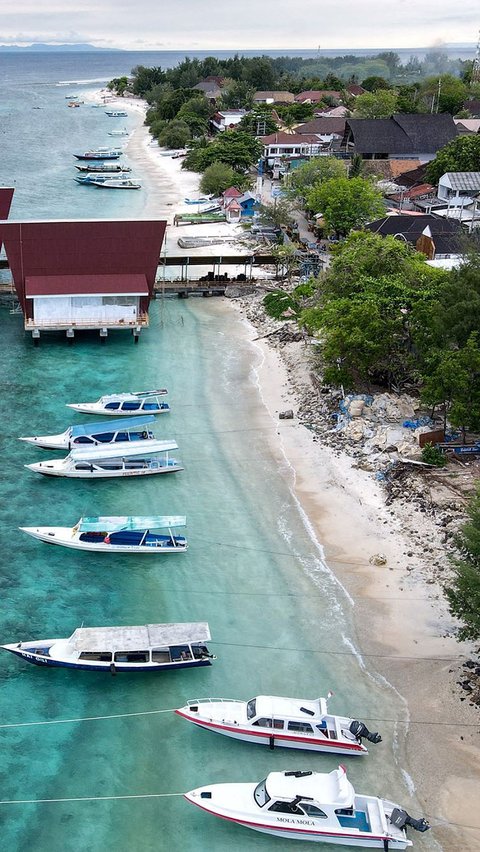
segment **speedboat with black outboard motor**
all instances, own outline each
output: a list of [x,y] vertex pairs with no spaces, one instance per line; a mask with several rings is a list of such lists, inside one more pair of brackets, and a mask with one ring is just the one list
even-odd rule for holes
[[280,747],[347,755],[363,755],[369,752],[363,740],[376,744],[382,740],[380,734],[370,732],[364,723],[348,717],[331,715],[328,711],[328,700],[333,695],[329,692],[327,697],[310,700],[261,695],[247,701],[211,698],[188,701],[184,707],[177,709],[176,713],[199,727],[245,742],[267,745],[271,749]]
[[310,771],[296,771],[272,772],[259,783],[218,783],[198,788],[185,794],[187,801],[214,815],[260,832],[293,840],[304,840],[382,850],[388,852],[406,849],[414,844],[407,836],[407,826],[424,833],[430,827],[424,819],[414,819],[403,809],[393,802],[373,796],[357,794],[347,778],[345,767],[341,765],[330,773],[318,773]]

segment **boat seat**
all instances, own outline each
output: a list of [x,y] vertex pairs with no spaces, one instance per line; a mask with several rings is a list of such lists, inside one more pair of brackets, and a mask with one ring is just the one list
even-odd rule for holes
[[382,835],[384,834],[384,829],[379,811],[377,806],[371,802],[367,802],[367,813],[368,821],[370,826],[370,830],[373,834]]

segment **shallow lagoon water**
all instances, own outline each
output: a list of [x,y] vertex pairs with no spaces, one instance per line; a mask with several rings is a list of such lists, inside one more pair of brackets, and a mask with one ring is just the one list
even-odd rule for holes
[[[267,434],[276,426],[260,402],[252,368],[258,355],[245,340],[237,317],[213,300],[169,300],[152,304],[151,325],[136,347],[127,334],[112,335],[103,347],[96,335],[83,335],[68,347],[62,335],[45,337],[37,350],[22,332],[20,317],[2,311],[1,416],[5,465],[1,518],[2,588],[0,641],[68,635],[83,622],[86,626],[208,619],[213,637],[211,648],[218,658],[210,668],[156,675],[116,676],[38,669],[5,654],[0,661],[0,715],[4,723],[134,713],[179,707],[189,698],[215,696],[248,698],[260,693],[314,697],[332,689],[331,711],[378,719],[404,718],[404,705],[394,693],[362,670],[342,637],[352,638],[348,602],[326,568],[304,525],[283,473],[267,449]],[[172,713],[2,730],[0,755],[2,800],[180,793],[207,782],[260,779],[274,768],[329,770],[338,765],[338,758],[266,749],[232,741],[195,728]],[[176,850],[270,849],[287,844],[205,815],[179,798],[3,806],[5,848],[19,850]],[[185,472],[140,481],[78,482],[37,477],[21,466],[42,454],[15,440],[18,435],[57,432],[82,418],[64,407],[64,402],[93,400],[106,391],[168,386],[172,412],[156,419],[156,434],[177,439]],[[82,515],[150,513],[186,513],[189,552],[172,556],[111,558],[48,546],[17,532],[17,525],[72,524]],[[392,747],[394,724],[377,723],[385,739],[367,758],[349,761],[349,776],[358,790],[390,796],[413,807]],[[417,848],[429,849],[428,840],[421,838]]]

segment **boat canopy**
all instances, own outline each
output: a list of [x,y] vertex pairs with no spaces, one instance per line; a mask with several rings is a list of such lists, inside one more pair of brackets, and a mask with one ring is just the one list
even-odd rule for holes
[[154,395],[164,395],[168,393],[168,389],[163,388],[155,390],[138,392],[132,392],[131,396],[140,397],[144,397]]
[[149,529],[164,529],[172,527],[181,527],[186,526],[186,516],[100,516],[98,517],[89,517],[81,518],[77,525],[79,532],[112,532],[126,530],[134,530],[139,531]]
[[77,628],[69,639],[69,643],[79,652],[90,651],[129,651],[207,641],[211,639],[208,622],[192,623],[148,624],[144,626],[125,626],[82,628]]
[[79,449],[71,449],[69,456],[73,461],[95,461],[128,458],[136,456],[146,457],[155,453],[165,452],[178,449],[177,443],[172,440],[158,440],[150,439],[146,447],[146,441],[139,441],[110,444],[104,444],[100,446],[92,446]]
[[346,771],[342,765],[329,773],[319,773],[315,772],[298,774],[294,771],[288,772],[271,772],[266,779],[266,789],[271,798],[291,800],[298,796],[309,798],[315,802],[332,805],[339,808],[350,808],[354,806],[355,792],[347,778]]
[[77,437],[83,435],[88,436],[119,431],[142,430],[142,427],[146,426],[156,421],[154,415],[146,415],[144,416],[125,418],[115,420],[98,422],[93,424],[82,424],[70,426],[71,437]]

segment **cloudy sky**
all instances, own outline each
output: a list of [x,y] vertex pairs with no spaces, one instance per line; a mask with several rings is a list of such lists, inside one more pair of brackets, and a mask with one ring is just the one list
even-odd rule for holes
[[30,43],[34,41],[61,42],[89,42],[100,46],[133,49],[228,49],[337,48],[423,47],[437,42],[476,42],[480,20],[479,0],[464,0],[461,4],[448,0],[298,0],[164,0],[0,0],[0,44]]

